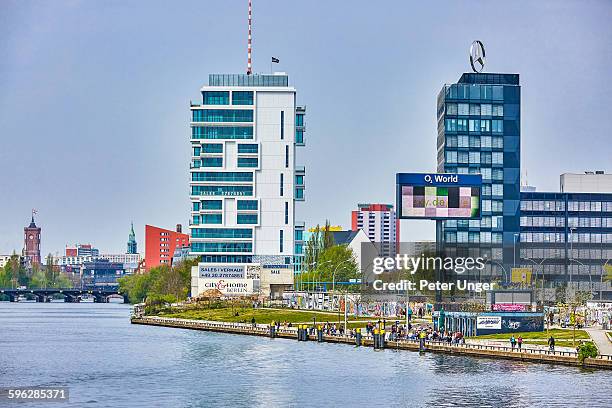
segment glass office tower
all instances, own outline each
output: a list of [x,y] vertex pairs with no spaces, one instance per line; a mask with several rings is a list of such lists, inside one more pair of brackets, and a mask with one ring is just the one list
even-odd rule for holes
[[468,244],[475,247],[479,246],[485,255],[492,259],[490,272],[493,279],[509,280],[512,267],[517,256],[515,243],[519,241],[520,225],[520,87],[518,74],[464,73],[456,84],[446,84],[438,94],[437,107],[438,129],[437,148],[437,172],[444,173],[481,174],[483,179],[481,220],[457,220],[437,221],[437,241],[439,246],[446,244]]

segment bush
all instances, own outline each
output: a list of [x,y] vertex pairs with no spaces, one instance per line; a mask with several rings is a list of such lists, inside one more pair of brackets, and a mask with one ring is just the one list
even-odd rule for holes
[[585,358],[593,358],[597,357],[598,353],[598,351],[595,345],[591,342],[584,342],[586,343],[581,343],[578,347],[578,359],[582,362],[583,362]]

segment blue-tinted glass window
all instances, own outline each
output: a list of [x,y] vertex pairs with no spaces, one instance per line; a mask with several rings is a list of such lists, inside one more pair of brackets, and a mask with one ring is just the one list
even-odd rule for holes
[[253,122],[253,110],[249,109],[248,110],[240,109],[200,109],[191,111],[193,115],[192,120],[194,122]]
[[221,157],[206,157],[202,158],[202,166],[205,167],[222,167],[223,165],[223,158]]
[[304,183],[304,176],[300,175],[296,175],[295,178],[295,184],[298,185],[303,185]]
[[200,223],[200,216],[198,215],[194,215],[192,219],[192,223],[195,225],[199,225]]
[[253,139],[253,126],[229,126],[225,127],[217,126],[196,126],[192,128],[192,139]]
[[304,115],[302,114],[296,114],[296,121],[295,126],[304,126]]
[[256,144],[238,144],[238,153],[258,153],[258,145]]
[[222,215],[220,214],[201,214],[201,224],[221,224],[222,222]]
[[192,181],[199,181],[222,182],[253,182],[253,172],[192,172]]
[[302,144],[303,142],[304,144],[304,131],[300,129],[301,130],[296,130],[296,143]]
[[503,120],[492,120],[492,132],[495,133],[503,133]]
[[503,94],[503,86],[492,86],[492,99],[494,100],[501,101],[504,99]]
[[302,241],[303,239],[303,230],[299,229],[297,229],[295,230],[295,234],[294,236],[296,241]]
[[253,196],[253,186],[231,186],[192,186],[191,195],[214,196]]
[[195,211],[199,211],[200,209],[200,202],[193,202],[192,205],[192,210]]
[[222,208],[222,201],[220,200],[202,200],[201,202],[201,206],[202,210],[221,210]]
[[256,200],[238,200],[237,205],[237,210],[257,210],[258,208],[258,201]]
[[201,155],[201,147],[199,146],[193,148],[193,156],[197,156],[196,157]]
[[253,91],[233,91],[232,94],[232,104],[235,105],[253,105],[254,98],[253,95]]
[[193,168],[200,168],[201,166],[201,159],[194,159],[193,162]]
[[258,167],[258,158],[244,157],[239,157],[237,161],[238,167],[243,167],[254,168]]
[[295,192],[296,199],[303,199],[304,197],[304,189],[302,188],[297,188],[296,187]]
[[191,250],[195,252],[252,252],[252,243],[248,242],[192,242],[191,245]]
[[237,214],[237,224],[257,224],[258,220],[258,215],[256,214]]
[[219,143],[206,143],[201,145],[204,153],[222,153],[223,151],[223,144]]
[[191,230],[193,238],[252,238],[252,229],[246,228],[195,228]]
[[203,91],[203,103],[206,105],[229,105],[229,91]]

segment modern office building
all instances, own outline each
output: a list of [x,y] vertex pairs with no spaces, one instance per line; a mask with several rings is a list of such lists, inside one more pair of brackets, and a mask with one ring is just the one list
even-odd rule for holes
[[65,247],[65,257],[96,257],[99,255],[99,251],[96,247],[95,249],[92,244],[78,244],[73,247]]
[[[521,192],[521,205],[520,266],[532,269],[532,280],[538,279],[540,287],[543,279],[546,290],[544,299],[537,299],[546,301],[554,295],[554,289],[560,286],[568,286],[579,291],[592,291],[595,299],[612,299],[612,290],[610,282],[606,280],[607,268],[612,268],[612,186],[602,188],[601,181],[603,174],[588,173],[583,175],[561,175],[561,185],[564,192]],[[583,191],[590,188],[598,190],[597,192]]]
[[118,285],[118,279],[126,275],[123,264],[110,262],[107,260],[102,259],[89,262],[83,263],[83,269],[81,282],[83,287],[87,288],[114,287]]
[[400,224],[392,205],[388,204],[358,204],[358,209],[353,211],[351,217],[351,229],[355,231],[360,229],[363,230],[368,238],[378,249],[380,256],[394,257],[398,252],[400,237]]
[[127,244],[127,254],[136,254],[137,252],[137,243],[135,238],[135,234],[132,222],[130,232]]
[[179,224],[176,231],[161,228],[149,225],[145,225],[145,268],[148,270],[153,267],[163,265],[171,266],[174,252],[177,247],[189,247],[189,235],[178,231],[182,229]]
[[41,265],[41,253],[40,248],[41,232],[41,228],[35,225],[34,217],[32,214],[31,222],[28,226],[24,228],[24,241],[23,256],[26,260],[29,265]]
[[439,93],[437,103],[438,132],[437,145],[438,173],[481,174],[483,179],[481,220],[455,220],[437,221],[437,245],[461,243],[478,244],[494,261],[492,278],[508,279],[509,268],[513,263],[513,246],[519,236],[520,204],[520,116],[521,91],[518,74],[478,73],[464,73],[456,84],[446,84]]
[[[300,242],[297,231],[303,231],[303,225],[295,222],[296,201],[303,201],[305,168],[296,164],[296,147],[304,145],[304,122],[305,108],[296,106],[296,91],[284,72],[271,75],[210,74],[208,85],[201,88],[202,103],[191,105],[191,144],[192,154],[190,176],[191,224],[191,254],[202,257],[201,268],[240,268],[267,271],[281,271],[283,278],[274,282],[279,285],[292,284],[296,250],[296,242]],[[197,267],[191,292],[197,291]]]

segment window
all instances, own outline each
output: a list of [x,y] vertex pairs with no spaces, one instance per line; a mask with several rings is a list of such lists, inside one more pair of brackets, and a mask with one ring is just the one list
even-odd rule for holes
[[457,152],[455,151],[446,151],[446,162],[449,163],[457,163]]
[[238,200],[237,203],[237,210],[257,210],[258,208],[258,201],[256,200]]
[[490,165],[492,160],[492,153],[490,152],[482,152],[481,155],[481,164],[486,164]]
[[457,162],[460,164],[467,164],[469,159],[468,152],[458,152],[458,158]]
[[280,175],[280,193],[279,193],[281,197],[284,195],[284,175],[282,172]]
[[280,114],[280,139],[283,140],[284,138],[284,111],[281,111]]
[[493,136],[492,139],[492,147],[495,148],[503,148],[503,137],[501,136]]
[[486,148],[491,148],[492,146],[492,137],[490,136],[481,136],[481,147]]
[[221,182],[253,182],[253,172],[192,172],[192,181],[198,181]]
[[301,129],[297,129],[295,139],[296,137],[296,143],[301,144],[305,143],[304,142],[304,131]]
[[192,231],[192,237],[195,238],[252,238],[252,229],[248,228],[193,228]]
[[480,164],[480,152],[469,152],[469,163],[472,164]]
[[229,91],[203,91],[203,105],[229,105]]
[[193,147],[193,156],[197,157],[201,155],[201,147],[199,146],[195,146],[197,147]]
[[480,130],[480,120],[478,119],[470,119],[469,122],[469,132],[479,132]]
[[238,153],[245,154],[254,154],[258,153],[258,145],[256,144],[238,144]]
[[469,139],[469,144],[471,148],[480,148],[480,136],[470,136]]
[[462,103],[458,104],[458,115],[465,115],[465,116],[469,115],[469,104],[465,104]]
[[222,167],[223,165],[223,158],[221,157],[204,157],[202,160],[202,166],[205,167]]
[[295,198],[299,200],[303,200],[304,198],[304,189],[302,188],[296,188],[295,191]]
[[245,167],[254,168],[258,167],[258,158],[246,157],[238,157],[237,162],[238,167]]
[[289,168],[289,147],[287,144],[285,147],[285,167],[288,168]]
[[447,131],[456,132],[457,130],[457,119],[445,119],[445,130]]
[[481,104],[481,115],[484,116],[491,116],[492,114],[492,105],[490,104]]
[[503,153],[501,152],[493,152],[492,155],[492,164],[503,164]]
[[296,121],[295,126],[300,126],[298,127],[304,126],[304,114],[296,114]]
[[457,136],[458,142],[458,147],[462,148],[463,147],[467,148],[468,146],[469,148],[469,137],[466,135],[459,135]]
[[201,166],[201,160],[199,159],[194,159],[193,162],[193,168],[200,168]]
[[201,203],[201,209],[204,210],[221,210],[222,208],[222,201],[220,200],[202,200]]
[[483,132],[490,132],[491,128],[490,129],[491,123],[491,121],[489,120],[481,120],[480,123],[480,131]]
[[489,180],[492,179],[492,169],[490,168],[481,168],[481,170],[482,178],[485,179]]
[[192,211],[199,211],[200,209],[200,202],[193,202],[192,205]]
[[192,139],[253,139],[253,126],[243,126],[239,127],[233,126],[224,127],[214,126],[196,126],[192,128]]
[[493,184],[492,187],[492,195],[499,196],[503,196],[503,184]]
[[213,143],[215,144],[209,143],[206,143],[202,144],[202,149],[204,153],[223,153],[223,144],[219,143]]
[[457,109],[457,104],[453,103],[447,103],[446,106],[446,114],[449,115],[457,115],[458,110]]
[[237,186],[221,185],[219,186],[192,186],[191,191],[191,195],[198,196],[253,196],[253,186]]
[[214,213],[216,214],[201,214],[201,224],[221,224],[222,222],[222,214]]
[[258,215],[256,214],[237,214],[237,224],[257,224],[258,220]]
[[232,104],[235,105],[253,105],[253,91],[233,91],[232,94]]
[[457,131],[460,132],[467,132],[468,128],[468,120],[466,119],[457,119]]
[[253,110],[233,109],[199,109],[192,111],[192,122],[251,122],[253,121]]
[[503,116],[503,105],[493,105],[492,108],[492,116]]
[[495,133],[503,133],[503,120],[492,120],[492,132]]
[[194,252],[252,252],[252,243],[248,242],[193,242],[191,245],[191,250]]
[[287,202],[285,202],[285,224],[288,224],[289,216],[289,203]]
[[476,104],[471,104],[470,107],[470,112],[469,112],[471,116],[480,116],[481,112],[480,109],[480,105]]
[[304,185],[304,176],[302,175],[296,175],[295,178],[295,184],[298,185]]
[[446,143],[447,147],[457,147],[458,142],[457,140],[457,136],[455,135],[450,135],[446,137]]
[[282,253],[283,253],[284,230],[280,230],[279,233],[279,252]]

